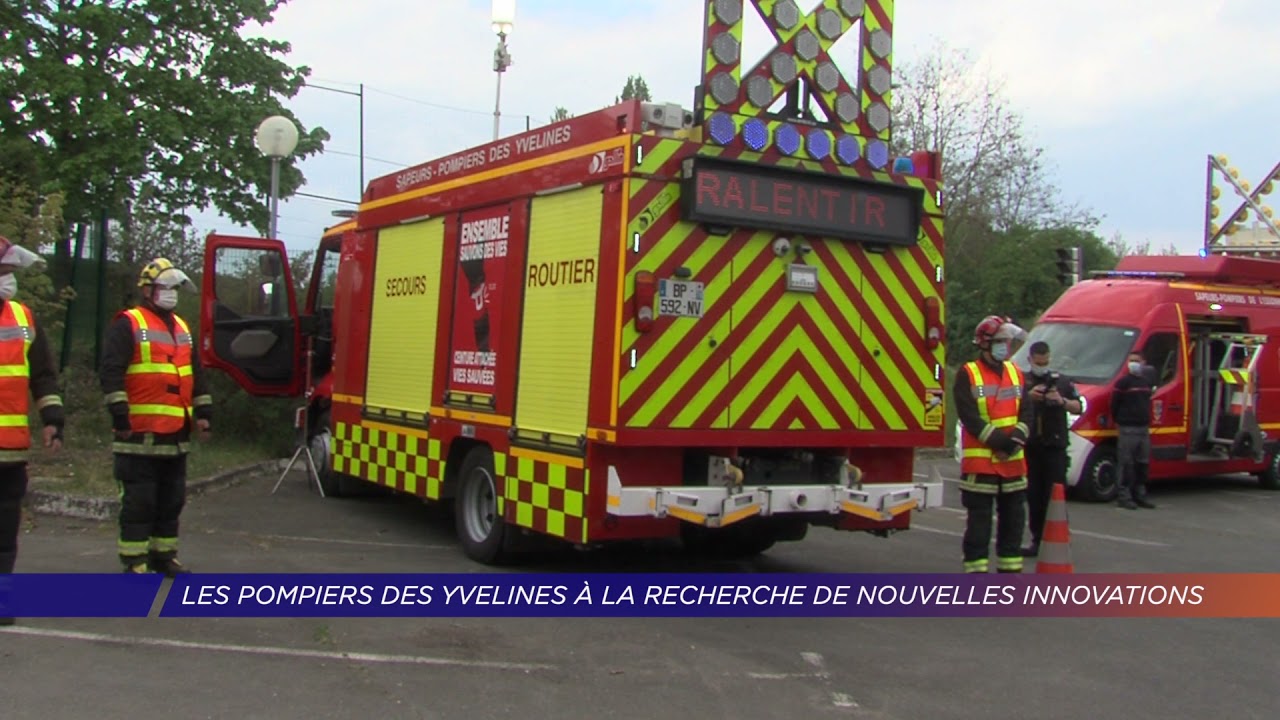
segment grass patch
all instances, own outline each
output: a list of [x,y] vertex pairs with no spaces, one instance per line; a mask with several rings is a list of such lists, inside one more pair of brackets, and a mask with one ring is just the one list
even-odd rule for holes
[[[110,426],[105,410],[94,413],[86,411],[69,414],[65,431],[66,441],[60,452],[53,454],[41,447],[33,448],[29,465],[30,488],[89,497],[115,497],[118,493],[113,471]],[[262,446],[231,438],[219,437],[215,429],[213,437],[206,443],[193,442],[188,457],[188,482],[240,466],[274,458],[278,454]],[[32,433],[38,444],[38,433]]]

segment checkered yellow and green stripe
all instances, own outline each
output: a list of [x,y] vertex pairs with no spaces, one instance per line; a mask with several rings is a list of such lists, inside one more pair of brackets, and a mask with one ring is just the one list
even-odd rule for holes
[[440,441],[420,433],[398,432],[384,428],[337,422],[331,450],[335,471],[429,499],[439,499],[445,471],[445,462]]
[[495,473],[504,480],[501,511],[507,522],[576,543],[586,542],[588,538],[588,525],[586,517],[589,482],[589,471],[556,462],[495,452]]

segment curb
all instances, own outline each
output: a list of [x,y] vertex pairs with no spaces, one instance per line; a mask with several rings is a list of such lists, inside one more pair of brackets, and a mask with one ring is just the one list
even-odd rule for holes
[[[88,497],[41,490],[32,490],[25,495],[24,504],[26,510],[38,514],[59,516],[101,521],[113,519],[118,515],[120,504],[119,498]],[[280,460],[268,460],[231,469],[187,483],[187,497],[191,498],[236,484],[252,474],[279,466]]]

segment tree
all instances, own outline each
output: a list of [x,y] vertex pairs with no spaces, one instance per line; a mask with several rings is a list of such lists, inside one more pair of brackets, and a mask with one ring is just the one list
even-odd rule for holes
[[[53,239],[61,228],[62,197],[56,194],[42,199],[32,190],[0,176],[0,235],[32,251]],[[40,328],[56,349],[59,345],[67,304],[75,294],[71,288],[57,289],[46,270],[30,268],[18,272],[18,291],[14,298],[28,305],[36,316]]]
[[615,98],[615,103],[633,99],[638,99],[644,102],[650,102],[652,98],[646,82],[640,75],[629,76],[623,88],[621,96]]
[[1022,120],[1003,95],[999,82],[977,68],[966,53],[940,45],[921,59],[895,68],[894,126],[893,148],[896,155],[924,149],[940,152],[942,159],[949,262],[958,262],[966,272],[988,256],[993,231],[1005,231],[1019,227],[1092,227],[1097,221],[1088,212],[1062,201],[1045,165],[1043,149],[1034,145],[1025,133]]
[[1158,255],[1163,256],[1174,256],[1182,254],[1172,242],[1159,251],[1153,252],[1151,240],[1146,240],[1132,244],[1126,240],[1117,232],[1105,243],[1117,257]]
[[563,121],[568,119],[572,116],[566,108],[559,106],[556,109],[549,121],[553,123]]
[[[199,4],[173,3],[171,0],[12,0],[0,8],[0,147],[8,151],[0,158],[5,173],[22,173],[33,179],[41,192],[62,192],[67,223],[89,223],[104,214],[120,218],[127,203],[136,199],[189,225],[188,210],[213,207],[235,222],[265,231],[269,215],[261,199],[269,190],[270,167],[254,145],[254,128],[270,114],[294,118],[279,100],[296,95],[310,71],[307,67],[292,67],[279,58],[291,49],[288,43],[247,36],[243,31],[250,22],[267,26],[284,0],[208,0]],[[288,197],[305,182],[302,174],[292,162],[319,152],[330,135],[321,128],[301,128],[295,156],[281,164],[280,195]],[[64,231],[56,247],[58,258],[70,258],[70,233]]]

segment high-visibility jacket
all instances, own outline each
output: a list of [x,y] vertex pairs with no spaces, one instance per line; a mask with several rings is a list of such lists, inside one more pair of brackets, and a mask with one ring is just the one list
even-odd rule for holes
[[30,373],[29,350],[34,338],[30,310],[21,303],[11,300],[3,303],[3,309],[0,313],[0,457],[13,452],[24,452],[30,448],[31,440],[29,427],[30,391]]
[[131,429],[136,433],[172,434],[184,429],[191,411],[193,399],[192,338],[187,323],[177,315],[173,315],[176,333],[171,333],[162,319],[146,308],[136,307],[122,313],[130,319],[134,335],[134,353],[125,375],[125,384]]
[[1024,477],[1027,470],[1024,452],[1020,446],[1004,460],[996,459],[996,453],[985,442],[994,432],[1009,432],[1018,424],[1021,407],[1023,380],[1021,371],[1011,362],[1003,362],[1003,371],[999,373],[981,362],[973,361],[965,365],[979,412],[984,422],[984,428],[978,437],[962,428],[962,447],[961,472],[965,475],[992,475],[1008,478]]

